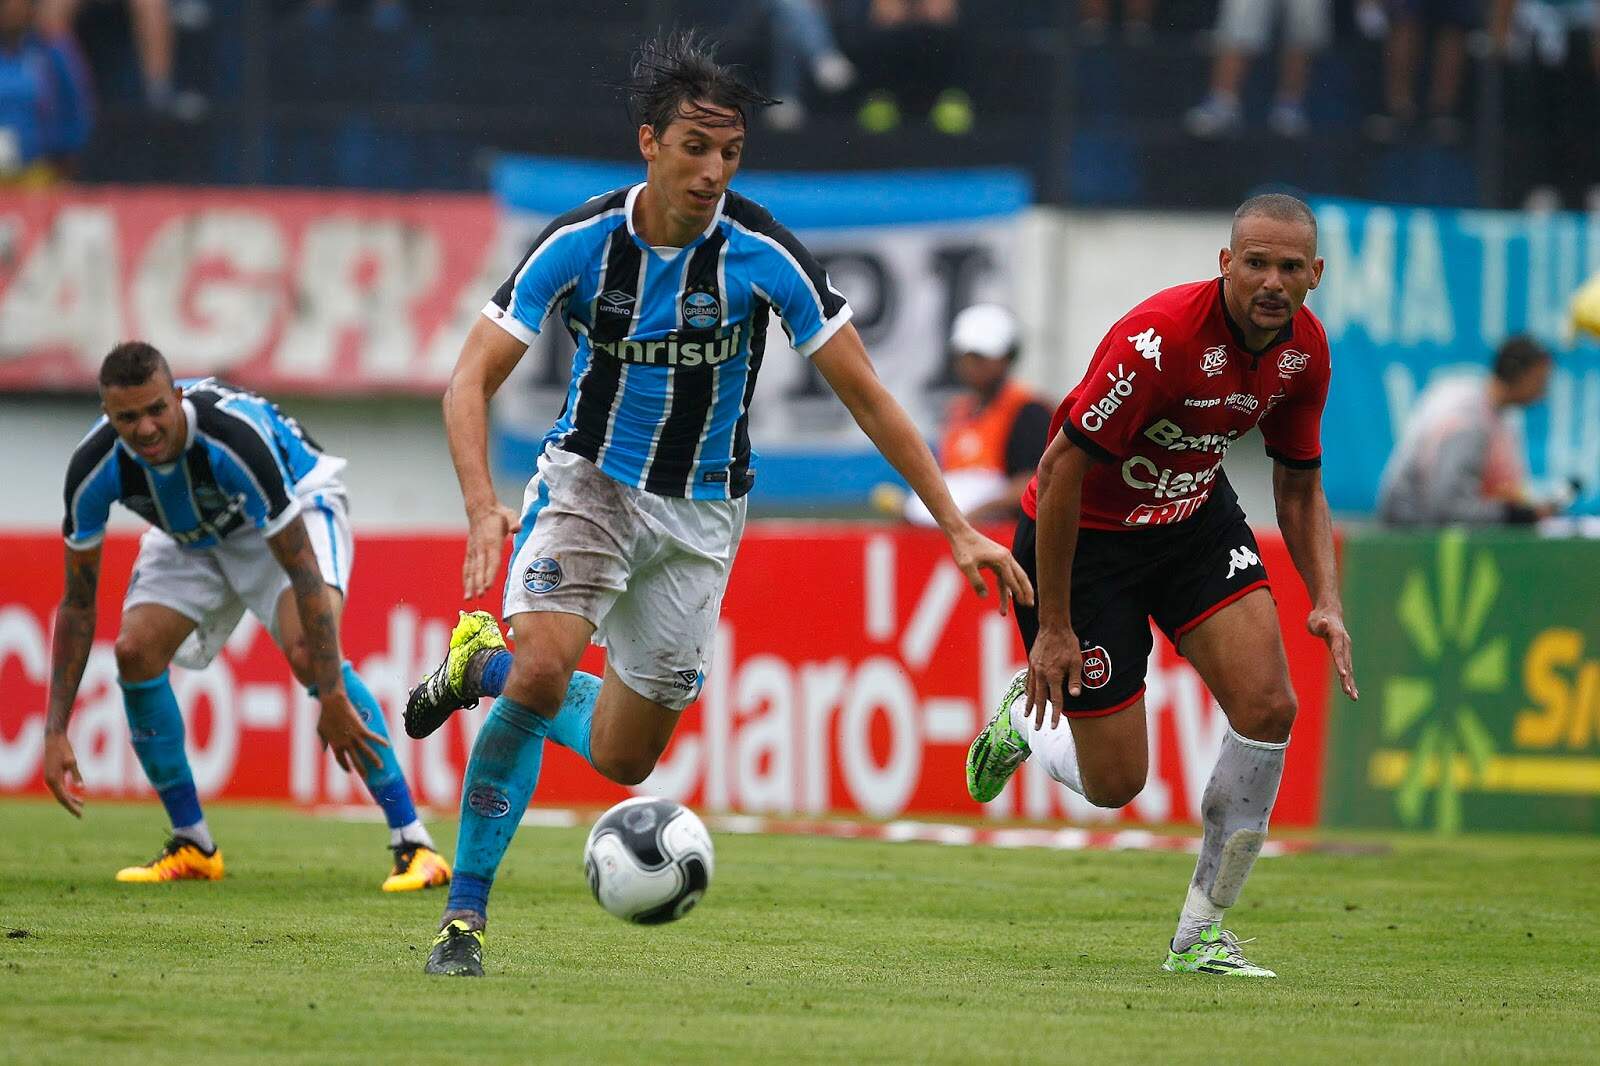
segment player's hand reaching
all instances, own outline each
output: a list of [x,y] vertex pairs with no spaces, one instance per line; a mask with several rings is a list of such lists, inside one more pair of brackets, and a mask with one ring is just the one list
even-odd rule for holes
[[1027,713],[1034,718],[1036,728],[1042,728],[1047,702],[1050,708],[1051,728],[1059,728],[1065,693],[1075,697],[1081,695],[1082,651],[1080,642],[1070,627],[1041,627],[1029,655],[1029,674],[1026,687]]
[[1034,601],[1033,588],[1026,574],[1009,550],[979,532],[969,525],[963,525],[950,538],[952,555],[956,564],[980,597],[989,595],[983,571],[990,571],[996,579],[999,595],[999,611],[1002,616],[1007,614],[1013,601],[1030,606]]
[[48,788],[62,806],[75,817],[81,818],[84,805],[83,782],[71,744],[64,733],[46,733],[44,760],[44,778]]
[[374,745],[388,746],[388,740],[364,726],[346,693],[342,690],[322,695],[318,734],[333,753],[340,768],[346,771],[364,771],[364,762],[374,767],[378,766],[381,760]]
[[519,531],[521,522],[516,511],[496,501],[470,515],[466,555],[463,567],[463,585],[464,599],[473,599],[487,591],[499,577],[505,539]]
[[1309,614],[1306,623],[1308,631],[1328,644],[1342,690],[1352,701],[1359,700],[1359,691],[1357,687],[1352,666],[1351,641],[1340,612],[1330,608],[1318,607]]

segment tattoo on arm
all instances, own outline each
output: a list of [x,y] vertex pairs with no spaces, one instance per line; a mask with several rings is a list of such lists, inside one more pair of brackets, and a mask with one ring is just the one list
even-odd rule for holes
[[338,690],[342,684],[341,671],[342,659],[336,614],[312,546],[305,530],[303,520],[297,518],[269,541],[276,558],[289,576],[309,655],[311,673],[319,692],[326,694]]
[[96,595],[101,554],[98,548],[87,551],[75,551],[69,548],[66,552],[65,592],[56,613],[52,650],[52,661],[46,729],[50,733],[65,732],[94,640],[96,624]]

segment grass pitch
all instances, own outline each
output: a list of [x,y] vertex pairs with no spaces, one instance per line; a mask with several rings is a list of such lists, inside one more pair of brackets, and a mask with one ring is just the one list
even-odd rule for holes
[[223,884],[116,885],[114,869],[155,853],[163,831],[157,806],[93,804],[81,824],[44,802],[2,801],[0,811],[0,1060],[8,1062],[702,1062],[1255,1062],[1594,1062],[1600,984],[1595,920],[1600,851],[1592,839],[1394,837],[1387,856],[1294,855],[1262,860],[1231,923],[1281,979],[1267,982],[1168,976],[1157,969],[1192,866],[1187,855],[1002,850],[720,834],[715,879],[704,905],[678,925],[637,929],[608,917],[589,899],[579,865],[584,831],[524,827],[511,849],[492,902],[484,981],[426,978],[420,971],[443,894],[386,896],[376,891],[388,861],[381,829],[263,808],[216,807],[209,812],[230,872]]

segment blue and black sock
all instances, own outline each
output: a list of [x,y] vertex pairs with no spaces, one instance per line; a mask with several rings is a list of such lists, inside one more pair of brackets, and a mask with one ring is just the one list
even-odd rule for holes
[[[409,788],[392,747],[373,745],[381,760],[375,765],[360,758],[363,779],[374,799],[384,811],[391,837],[390,847],[413,843],[433,848],[433,841],[419,819]],[[389,735],[382,708],[351,663],[345,662],[342,668],[342,677],[348,697],[367,727],[387,740]]]
[[463,783],[461,817],[454,866],[446,913],[469,912],[486,919],[488,895],[496,872],[532,796],[537,782],[549,721],[527,707],[502,695],[497,699],[475,741]]
[[131,742],[147,778],[156,791],[168,814],[175,836],[192,841],[209,854],[216,848],[205,821],[185,751],[185,726],[167,671],[155,678],[138,682],[119,681],[123,694]]

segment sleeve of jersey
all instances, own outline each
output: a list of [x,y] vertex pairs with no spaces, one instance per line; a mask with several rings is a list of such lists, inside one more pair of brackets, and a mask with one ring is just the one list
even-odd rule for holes
[[1124,457],[1131,452],[1136,437],[1175,386],[1164,375],[1178,373],[1176,365],[1164,371],[1163,360],[1176,364],[1176,352],[1161,350],[1174,329],[1166,317],[1152,316],[1148,318],[1131,317],[1118,324],[1099,350],[1061,429],[1075,444],[1103,462]]
[[1314,469],[1321,465],[1320,425],[1330,381],[1330,360],[1326,350],[1311,357],[1306,369],[1288,374],[1287,395],[1261,421],[1260,426],[1266,453],[1276,462],[1292,469]]
[[793,346],[801,355],[809,358],[850,320],[852,311],[844,296],[834,288],[825,271],[810,252],[788,229],[773,220],[752,234],[765,248],[758,258],[757,287],[776,309]]
[[64,488],[64,504],[63,537],[68,548],[78,551],[87,551],[96,547],[103,541],[112,501],[118,496],[116,456],[114,448],[87,452],[81,447],[70,461]]
[[591,235],[588,230],[575,231],[553,224],[535,241],[516,268],[484,307],[482,313],[497,325],[525,344],[531,344],[540,331],[544,320],[575,287],[580,271],[580,248]]
[[219,478],[232,489],[243,494],[245,512],[266,537],[275,536],[300,514],[300,503],[290,490],[290,479],[268,442],[249,419],[241,415],[221,413],[215,424],[206,428],[215,452],[214,467]]

